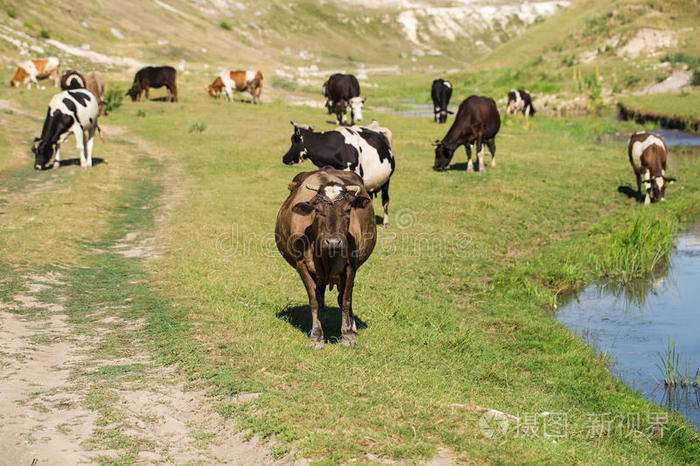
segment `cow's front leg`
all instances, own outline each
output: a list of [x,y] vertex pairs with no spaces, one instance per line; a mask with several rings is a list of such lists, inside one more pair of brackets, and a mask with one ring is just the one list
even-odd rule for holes
[[[322,300],[323,293],[319,293],[317,284],[309,272],[303,261],[298,261],[296,267],[299,274],[305,287],[307,292],[312,319],[312,326],[309,339],[309,347],[316,349],[322,349],[324,346],[324,339],[323,330],[319,316],[320,303],[319,298]],[[323,286],[325,292],[325,283]]]
[[88,168],[87,162],[86,147],[86,142],[85,133],[79,125],[75,125],[78,127],[73,131],[76,139],[76,146],[79,152],[80,156],[80,162],[81,168],[86,169]]
[[650,182],[650,174],[649,170],[647,170],[644,175],[644,184],[646,193],[644,203],[645,205],[649,205],[651,201],[650,200],[651,183]]
[[88,167],[92,167],[93,163],[92,161],[92,157],[94,141],[94,136],[95,130],[94,125],[89,131],[87,137],[87,163]]
[[478,139],[476,145],[478,162],[477,165],[477,169],[480,173],[481,172],[485,171],[485,165],[483,160],[484,156],[484,148],[481,139]]
[[352,314],[352,293],[354,284],[355,270],[350,264],[346,265],[345,279],[342,284],[343,286],[342,301],[341,305],[342,321],[341,326],[342,344],[349,346],[357,346],[356,331],[356,327],[354,323],[354,317]]
[[55,153],[55,157],[54,161],[53,168],[58,168],[60,165],[60,144],[59,142],[56,146]]
[[469,143],[465,143],[465,147],[468,159],[467,166],[467,172],[473,172],[474,168],[473,170],[472,155],[471,148]]
[[635,173],[636,177],[637,187],[637,198],[640,199],[642,198],[642,189],[641,191],[642,180],[641,175],[637,173]]

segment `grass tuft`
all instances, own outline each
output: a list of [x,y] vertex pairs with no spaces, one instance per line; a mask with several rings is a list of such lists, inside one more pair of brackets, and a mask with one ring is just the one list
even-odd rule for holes
[[602,276],[624,283],[651,275],[657,270],[668,263],[668,253],[672,250],[674,238],[678,229],[677,221],[665,219],[654,219],[639,215],[632,222],[628,228],[614,234],[613,242],[601,258],[596,259],[596,268]]
[[50,37],[50,32],[47,30],[43,28],[39,30],[38,36],[41,38],[45,39],[49,39]]
[[232,30],[232,23],[229,21],[225,19],[222,19],[219,24],[219,26],[223,29],[228,31]]
[[189,123],[188,128],[188,132],[192,133],[195,132],[200,133],[204,131],[207,127],[207,125],[206,121],[201,120],[197,120]]

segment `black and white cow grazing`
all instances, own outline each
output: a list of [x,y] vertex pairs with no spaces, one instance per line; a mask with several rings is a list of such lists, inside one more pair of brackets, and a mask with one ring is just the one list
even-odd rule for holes
[[454,152],[460,145],[464,145],[468,156],[467,171],[473,171],[470,145],[476,143],[478,160],[477,171],[483,171],[485,167],[483,159],[483,143],[488,146],[492,156],[491,167],[495,166],[495,137],[500,128],[500,116],[495,101],[491,98],[472,95],[460,104],[455,120],[444,138],[432,142],[435,147],[435,160],[434,169],[440,171],[445,169],[452,159]]
[[283,157],[283,163],[290,165],[298,163],[308,159],[318,167],[330,166],[337,169],[352,171],[358,174],[362,179],[365,187],[369,193],[375,194],[380,191],[384,210],[383,227],[389,228],[388,206],[389,202],[389,184],[390,178],[395,168],[395,161],[391,146],[385,135],[378,131],[364,127],[341,128],[325,132],[314,132],[313,128],[306,125],[301,125],[291,122],[294,127],[294,133],[291,138],[291,147]]
[[360,96],[360,88],[358,80],[354,75],[337,73],[330,76],[326,83],[325,92],[327,100],[327,107],[334,110],[337,117],[337,124],[347,124],[347,107],[350,106],[351,116],[351,125],[355,125],[355,119],[362,122],[362,107],[365,101]]
[[440,78],[433,81],[431,91],[431,95],[434,107],[434,121],[441,123],[446,123],[448,113],[449,115],[454,113],[448,110],[448,106],[452,93],[452,84],[448,81]]
[[675,178],[666,177],[667,148],[665,143],[661,137],[654,134],[642,131],[633,134],[630,138],[628,145],[628,156],[636,176],[638,189],[638,195],[641,199],[642,192],[641,188],[643,182],[645,187],[645,192],[644,205],[650,204],[650,191],[655,201],[665,201],[665,194],[666,184],[676,182]]
[[508,93],[506,110],[507,114],[512,114],[514,115],[518,112],[522,112],[524,116],[533,116],[536,112],[532,103],[531,96],[528,91],[520,89],[517,90],[513,89]]
[[32,147],[35,157],[35,169],[42,169],[50,162],[54,155],[55,147],[55,158],[54,167],[58,167],[60,163],[60,146],[72,132],[76,139],[76,145],[80,153],[81,168],[87,168],[92,166],[92,154],[95,130],[99,129],[97,124],[98,110],[97,98],[91,93],[83,88],[78,90],[67,90],[55,95],[50,102],[40,138],[36,138]]

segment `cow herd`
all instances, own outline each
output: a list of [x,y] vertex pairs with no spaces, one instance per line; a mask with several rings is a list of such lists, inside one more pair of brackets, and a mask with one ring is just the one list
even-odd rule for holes
[[[349,74],[334,73],[322,86],[328,114],[335,114],[339,127],[329,131],[315,131],[313,127],[292,122],[291,146],[281,159],[284,164],[291,165],[308,160],[320,169],[296,175],[289,186],[289,195],[279,210],[275,229],[277,246],[282,256],[299,274],[307,292],[312,318],[309,346],[319,349],[325,344],[322,325],[326,288],[338,287],[338,302],[342,316],[341,335],[343,344],[355,346],[357,332],[352,309],[352,293],[357,269],[370,257],[376,241],[376,223],[371,197],[381,193],[384,227],[389,228],[389,183],[396,166],[393,148],[393,132],[374,121],[366,126],[356,126],[362,119],[363,100],[357,78]],[[45,59],[29,60],[20,64],[10,86],[38,84],[38,79],[50,79],[64,90],[51,98],[41,134],[32,145],[36,169],[60,166],[60,145],[73,133],[79,150],[81,167],[91,167],[95,131],[99,131],[98,117],[105,115],[104,80],[99,72],[82,73],[72,70],[60,75],[60,62],[54,57]],[[435,156],[433,170],[442,171],[448,167],[457,149],[464,145],[467,155],[467,171],[483,172],[485,146],[490,150],[492,168],[496,163],[496,138],[501,126],[501,117],[495,101],[489,97],[472,95],[460,103],[452,125],[442,139],[433,141]],[[667,146],[659,136],[639,131],[630,137],[627,153],[636,177],[639,198],[644,187],[644,204],[664,200],[666,184],[676,181],[666,175]],[[225,70],[206,89],[208,95],[233,101],[233,91],[250,93],[253,103],[260,103],[263,77],[259,70]],[[148,66],[138,71],[126,95],[137,101],[152,88],[166,87],[169,102],[178,102],[176,69],[169,66]],[[431,93],[435,123],[445,123],[452,112],[448,108],[453,91],[453,84],[443,78],[432,82]],[[532,117],[535,113],[530,93],[524,90],[512,90],[507,94],[506,113]],[[476,150],[476,168],[472,161],[472,144]]]

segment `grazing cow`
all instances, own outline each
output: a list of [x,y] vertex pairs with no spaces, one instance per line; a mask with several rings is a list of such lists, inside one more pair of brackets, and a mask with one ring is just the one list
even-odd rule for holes
[[38,87],[38,80],[49,79],[53,81],[55,86],[58,86],[60,78],[60,62],[58,58],[54,57],[28,60],[19,64],[14,77],[10,82],[11,88],[16,88],[23,83],[27,85],[27,89],[31,87],[32,82]]
[[434,107],[434,121],[441,123],[446,123],[448,113],[449,115],[454,113],[448,110],[448,106],[452,93],[452,86],[450,82],[441,78],[433,81],[431,91],[431,95]]
[[343,345],[357,346],[357,331],[352,305],[352,294],[357,270],[369,257],[375,246],[377,234],[372,204],[360,177],[354,173],[325,167],[317,171],[298,173],[289,186],[290,194],[281,207],[277,217],[275,233],[277,247],[286,261],[297,270],[307,291],[312,319],[309,346],[315,349],[323,349],[324,337],[322,326],[326,286],[339,288],[338,303],[342,314],[341,333]]
[[661,137],[647,132],[636,132],[630,138],[628,145],[628,152],[629,160],[636,175],[638,190],[638,196],[641,200],[642,192],[642,181],[645,186],[645,193],[644,204],[647,205],[651,203],[650,194],[650,190],[653,195],[654,201],[664,201],[666,183],[672,184],[676,179],[665,176],[667,156],[667,148],[665,143]]
[[227,100],[233,101],[233,90],[240,92],[247,92],[251,95],[253,104],[260,103],[260,97],[263,85],[263,76],[261,72],[257,70],[251,70],[245,71],[238,70],[234,71],[224,71],[217,76],[213,83],[208,86],[207,90],[210,96],[217,97],[223,92]]
[[105,83],[102,74],[98,71],[91,71],[86,76],[86,89],[90,91],[98,100],[99,116],[106,116],[106,103],[104,99],[104,95]]
[[362,107],[365,101],[360,96],[360,88],[358,80],[354,75],[337,73],[330,76],[326,85],[327,98],[328,106],[332,107],[337,117],[337,124],[347,124],[347,107],[350,106],[351,116],[351,125],[355,125],[355,119],[362,122]]
[[92,155],[95,130],[99,129],[97,121],[98,115],[98,105],[96,97],[84,89],[62,91],[53,97],[50,102],[40,138],[36,138],[32,147],[35,157],[35,169],[42,169],[48,164],[54,155],[55,146],[55,158],[54,167],[58,167],[60,163],[60,146],[72,132],[75,136],[77,147],[80,153],[80,162],[82,168],[92,167]]
[[368,192],[374,194],[381,191],[382,202],[384,210],[383,225],[387,229],[389,225],[388,207],[389,203],[389,184],[390,178],[395,168],[394,156],[388,138],[380,132],[363,127],[341,128],[326,132],[314,132],[312,127],[291,122],[294,127],[294,133],[291,138],[291,147],[283,157],[283,163],[289,165],[298,163],[308,158],[317,167],[329,166],[343,170],[353,171],[361,177]]
[[132,87],[127,91],[126,95],[129,95],[133,101],[137,101],[141,99],[141,94],[145,91],[146,99],[149,99],[149,88],[155,88],[166,87],[168,94],[168,100],[172,102],[177,102],[176,70],[170,66],[148,66],[141,69],[136,73]]
[[77,71],[73,70],[68,70],[62,75],[60,82],[60,86],[62,90],[68,90],[86,88],[86,79],[82,74]]
[[518,112],[522,112],[524,116],[533,116],[536,112],[532,103],[531,96],[528,91],[522,90],[521,89],[517,90],[513,89],[508,93],[506,110],[507,114],[512,114],[514,115]]
[[472,95],[460,104],[455,120],[444,138],[432,142],[436,147],[434,169],[440,171],[445,169],[452,159],[454,152],[460,145],[464,145],[468,156],[467,171],[473,171],[470,145],[476,143],[478,159],[477,170],[481,171],[485,170],[483,148],[484,142],[488,146],[492,156],[491,166],[495,167],[495,137],[500,128],[500,116],[494,100],[490,98]]

